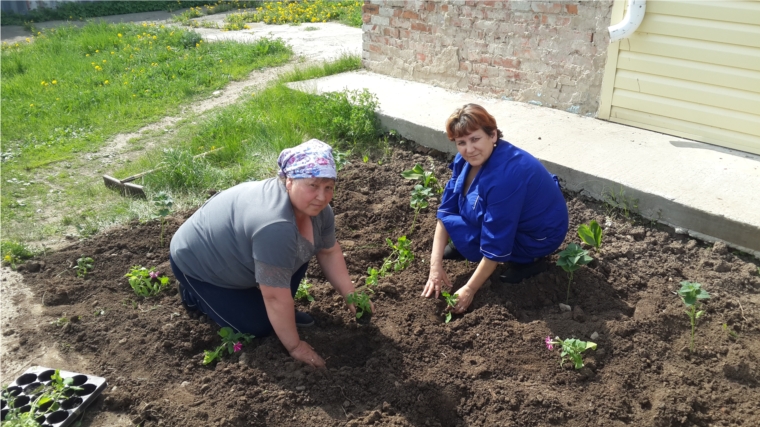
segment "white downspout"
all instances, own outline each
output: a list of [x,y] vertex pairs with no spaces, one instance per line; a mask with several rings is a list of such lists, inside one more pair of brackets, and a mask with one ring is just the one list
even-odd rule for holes
[[641,23],[644,17],[646,9],[646,0],[628,0],[628,7],[625,15],[622,21],[615,25],[608,28],[610,35],[610,43],[614,42],[627,37],[634,33]]

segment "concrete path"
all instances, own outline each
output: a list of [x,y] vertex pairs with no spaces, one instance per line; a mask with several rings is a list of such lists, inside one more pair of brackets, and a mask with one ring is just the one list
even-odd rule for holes
[[751,253],[760,259],[760,156],[722,148],[681,138],[576,115],[553,109],[522,103],[482,98],[472,94],[454,92],[420,83],[406,81],[364,71],[359,71],[293,84],[305,91],[323,92],[365,88],[379,97],[381,123],[388,129],[395,129],[401,135],[420,144],[445,152],[456,153],[454,146],[447,138],[443,129],[445,121],[456,108],[470,102],[481,104],[494,115],[507,140],[531,153],[542,161],[550,171],[558,175],[566,188],[601,200],[612,195],[636,204],[638,212],[643,216],[676,227],[676,231],[709,241],[719,239],[738,249]]

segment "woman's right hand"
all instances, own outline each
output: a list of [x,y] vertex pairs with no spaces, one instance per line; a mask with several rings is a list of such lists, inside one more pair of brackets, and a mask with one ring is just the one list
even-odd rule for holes
[[431,265],[429,276],[428,280],[420,296],[428,298],[434,295],[437,299],[444,286],[449,290],[452,286],[452,285],[442,265]]
[[316,368],[325,368],[325,362],[314,350],[309,344],[301,340],[295,348],[289,352],[290,356],[299,361]]

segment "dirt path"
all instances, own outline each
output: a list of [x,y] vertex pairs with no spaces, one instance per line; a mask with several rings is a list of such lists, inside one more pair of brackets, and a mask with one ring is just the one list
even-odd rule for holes
[[[308,25],[316,30],[305,31],[306,26],[273,26],[253,23],[250,30],[235,32],[201,28],[196,30],[208,41],[233,40],[250,43],[261,37],[280,37],[294,49],[294,59],[283,66],[254,71],[246,79],[232,82],[223,89],[215,92],[211,97],[184,106],[178,116],[165,117],[134,132],[116,135],[98,151],[84,155],[84,160],[67,171],[91,179],[100,179],[99,167],[107,168],[111,165],[122,163],[153,147],[166,144],[178,123],[185,119],[198,117],[208,112],[237,102],[241,97],[264,87],[283,73],[302,67],[334,59],[344,53],[361,55],[361,30],[334,23],[320,23]],[[55,319],[43,314],[43,299],[34,297],[22,276],[4,267],[0,284],[0,378],[4,384],[12,380],[16,374],[33,365],[58,367],[78,372],[91,372],[90,360],[44,341],[32,343],[16,331],[43,328]],[[84,426],[133,426],[129,417],[108,413],[86,417]],[[168,25],[169,14],[162,13],[123,15],[107,19],[112,22],[161,22]],[[24,38],[28,36],[23,30],[3,27],[3,40],[12,42],[14,37]],[[63,238],[42,242],[45,247],[56,249],[71,243]],[[47,218],[38,225],[61,219],[53,211],[40,215]],[[140,148],[136,150],[128,143],[135,138],[142,138]],[[222,21],[225,15],[221,14],[198,19]],[[42,183],[52,172],[46,169],[37,179]],[[46,27],[65,23],[47,23],[39,26]],[[66,312],[56,313],[58,318],[67,316]],[[24,357],[19,357],[22,348]]]

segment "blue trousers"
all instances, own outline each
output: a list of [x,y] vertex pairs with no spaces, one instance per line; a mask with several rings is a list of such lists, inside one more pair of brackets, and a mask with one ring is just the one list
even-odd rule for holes
[[[198,310],[206,315],[222,327],[228,326],[238,332],[251,334],[257,337],[267,336],[273,332],[273,328],[269,320],[261,291],[258,287],[254,287],[246,289],[233,289],[223,288],[210,283],[201,281],[186,275],[179,269],[170,256],[171,267],[176,278],[182,285],[181,297],[184,304],[191,310]],[[291,278],[290,288],[293,298],[301,281],[305,275],[309,263],[304,263]]]

